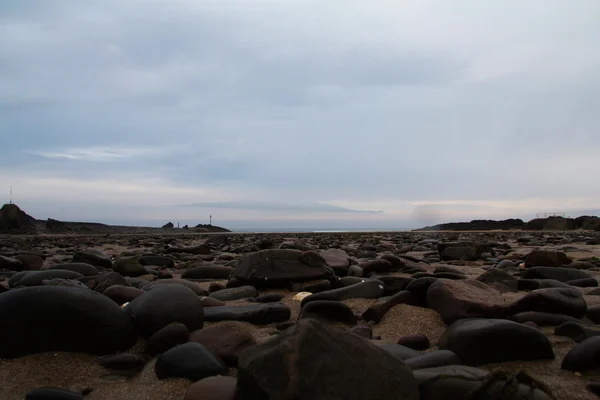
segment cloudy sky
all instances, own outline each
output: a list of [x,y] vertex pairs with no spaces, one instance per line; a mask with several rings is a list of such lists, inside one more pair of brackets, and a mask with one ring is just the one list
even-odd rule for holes
[[162,0],[1,0],[0,11],[0,187],[7,197],[12,184],[16,203],[37,218],[158,225],[170,221],[194,225],[214,216],[214,223],[232,228],[409,228],[432,223],[480,218],[531,217],[538,212],[573,212],[600,208],[600,51],[600,2],[596,0],[510,0],[504,1],[448,0]]

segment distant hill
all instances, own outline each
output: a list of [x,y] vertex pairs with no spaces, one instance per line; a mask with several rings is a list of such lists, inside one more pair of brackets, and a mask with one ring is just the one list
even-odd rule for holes
[[425,227],[414,231],[465,231],[508,230],[525,230],[530,231],[553,230],[591,230],[600,231],[600,218],[593,216],[582,216],[575,218],[552,217],[544,218],[539,218],[526,222],[520,219],[510,219],[498,221],[492,220],[475,220],[468,222],[454,222]]
[[27,214],[14,204],[5,204],[0,210],[0,234],[95,234],[118,233],[127,233],[131,234],[140,233],[182,232],[197,233],[230,232],[228,229],[211,225],[199,225],[194,228],[187,228],[187,224],[184,228],[172,228],[172,225],[166,224],[163,228],[151,227],[127,226],[112,225],[90,222],[71,222],[61,221],[50,218],[46,220],[39,220],[34,218]]

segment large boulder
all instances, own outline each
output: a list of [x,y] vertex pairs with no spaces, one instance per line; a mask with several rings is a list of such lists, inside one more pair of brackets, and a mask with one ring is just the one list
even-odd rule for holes
[[204,311],[201,300],[192,290],[184,286],[175,284],[155,287],[133,300],[125,307],[125,311],[132,317],[137,330],[141,336],[146,339],[150,338],[153,334],[171,323],[178,322],[184,324],[191,331],[202,328],[204,321]]
[[534,250],[527,255],[525,259],[525,267],[534,267],[538,266],[553,267],[560,267],[571,263],[572,259],[568,257],[565,253],[559,251],[539,250]]
[[[350,332],[327,326],[315,320],[301,320],[276,337],[260,345],[252,347],[241,355],[238,367],[238,388],[243,399],[263,400],[284,398],[313,399],[398,400],[419,400],[418,385],[412,373],[404,362],[360,337]],[[328,375],[323,371],[336,371],[336,376]],[[315,360],[319,360],[319,368],[315,368]]]
[[245,283],[256,287],[285,286],[292,282],[306,281],[315,280],[323,278],[329,278],[333,276],[333,270],[319,253],[312,251],[308,251],[304,252],[296,250],[282,249],[270,249],[260,251],[246,255],[239,260],[234,275],[235,278]]
[[127,350],[137,342],[137,335],[130,317],[123,312],[120,307],[107,297],[86,289],[51,286],[40,286],[12,290],[0,296],[0,319],[2,323],[0,330],[0,358],[12,358],[39,352],[56,351],[86,352],[96,354],[107,354]]
[[345,275],[345,271],[347,270],[350,265],[350,258],[348,254],[344,250],[340,249],[332,248],[320,252],[321,256],[325,259],[326,263],[339,275]]
[[505,315],[507,311],[507,305],[502,295],[495,289],[479,281],[473,280],[457,280],[439,279],[430,286],[426,294],[426,301],[428,307],[438,312],[446,324],[450,324],[459,319],[477,317],[492,318],[501,317]]
[[542,359],[553,359],[554,355],[551,344],[545,334],[537,329],[511,321],[499,319],[467,319],[455,322],[449,326],[440,339],[438,344],[440,349],[453,351],[464,364],[474,366],[491,363],[513,361],[526,361]]

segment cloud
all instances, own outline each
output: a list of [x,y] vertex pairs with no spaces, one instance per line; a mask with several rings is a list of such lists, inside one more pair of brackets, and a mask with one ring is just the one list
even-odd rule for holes
[[[557,0],[531,1],[508,4],[472,0],[401,2],[388,0],[340,2],[254,0],[216,1],[167,0],[24,2],[11,0],[0,3],[0,179],[0,186],[21,186],[22,200],[42,215],[71,219],[86,215],[102,220],[131,218],[141,222],[171,216],[194,219],[209,206],[231,223],[301,224],[313,218],[314,224],[419,225],[419,215],[452,220],[475,217],[525,217],[550,209],[593,209],[600,199],[600,190],[595,183],[599,149],[600,55],[595,49],[600,38],[597,0],[583,0],[574,5]],[[200,202],[204,207],[177,207]],[[377,215],[362,210],[383,210]]]

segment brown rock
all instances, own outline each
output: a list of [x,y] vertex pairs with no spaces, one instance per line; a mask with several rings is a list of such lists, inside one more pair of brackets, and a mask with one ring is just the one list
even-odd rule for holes
[[525,267],[534,267],[538,266],[553,267],[560,267],[572,263],[572,259],[568,257],[564,252],[543,250],[534,250],[526,256],[525,261]]
[[475,280],[455,280],[439,279],[430,286],[426,294],[426,300],[428,307],[438,312],[447,325],[459,319],[479,317],[482,318],[492,318],[505,316],[507,312],[507,305],[503,297],[498,291],[483,283]]
[[40,270],[44,264],[44,260],[40,257],[36,255],[30,254],[21,254],[16,257],[17,261],[18,260],[23,264],[23,270]]
[[252,346],[257,345],[252,333],[248,328],[246,324],[235,321],[225,321],[214,325],[206,327],[203,329],[194,331],[190,335],[190,341],[199,343],[220,357],[227,365],[235,367],[238,363],[238,358],[241,353]]

